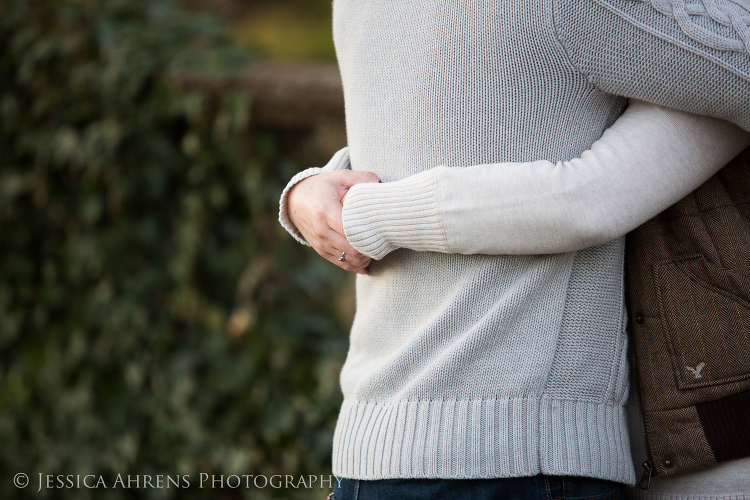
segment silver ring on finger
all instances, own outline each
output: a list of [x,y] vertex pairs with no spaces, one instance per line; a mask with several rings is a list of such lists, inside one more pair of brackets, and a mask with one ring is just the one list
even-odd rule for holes
[[338,259],[341,263],[345,262],[345,257],[346,253],[344,252],[343,251],[341,255]]

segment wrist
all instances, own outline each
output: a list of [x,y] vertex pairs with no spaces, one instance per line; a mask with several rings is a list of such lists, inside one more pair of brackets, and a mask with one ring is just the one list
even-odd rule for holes
[[358,184],[352,187],[345,197],[342,213],[344,232],[350,244],[361,253],[376,260],[381,259],[397,248],[408,248],[418,251],[448,252],[448,248],[446,238],[439,217],[435,176],[434,171],[428,171],[395,182]]

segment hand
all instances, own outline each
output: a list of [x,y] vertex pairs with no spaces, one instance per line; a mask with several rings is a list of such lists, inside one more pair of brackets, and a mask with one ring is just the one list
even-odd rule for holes
[[[352,185],[365,182],[376,183],[381,180],[374,173],[346,170],[341,170],[308,177],[294,186],[290,191],[288,197],[288,213],[292,222],[316,252],[327,260],[344,269],[367,275],[367,267],[371,260],[354,249],[347,240],[344,234],[342,218],[343,199]],[[344,262],[339,261],[343,251],[346,255]]]

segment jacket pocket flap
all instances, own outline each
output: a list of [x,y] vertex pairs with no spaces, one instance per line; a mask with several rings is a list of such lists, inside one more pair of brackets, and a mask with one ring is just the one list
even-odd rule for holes
[[750,280],[735,271],[713,265],[700,255],[690,255],[659,264],[656,269],[658,278],[661,318],[668,335],[668,344],[678,388],[687,389],[734,382],[750,377]]

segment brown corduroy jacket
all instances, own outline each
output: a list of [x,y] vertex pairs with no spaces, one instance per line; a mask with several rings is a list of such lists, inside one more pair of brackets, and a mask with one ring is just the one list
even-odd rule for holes
[[720,462],[750,455],[750,151],[750,147],[698,189],[627,236],[626,251],[627,296],[631,336],[650,461],[658,475],[664,477],[708,467]]

